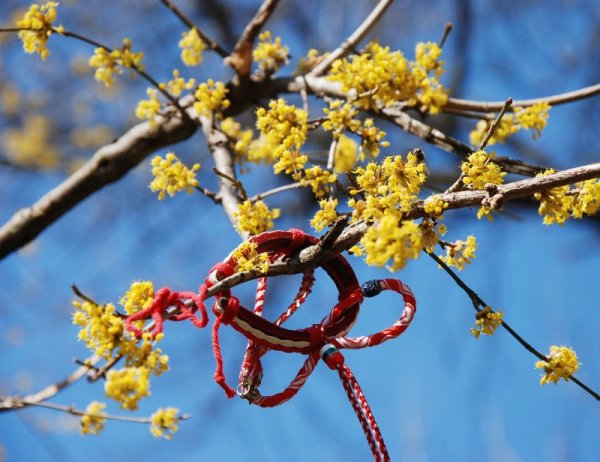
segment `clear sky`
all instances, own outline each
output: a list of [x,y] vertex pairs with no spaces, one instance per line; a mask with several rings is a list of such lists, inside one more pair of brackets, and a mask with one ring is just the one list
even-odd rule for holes
[[[345,358],[365,391],[394,461],[596,461],[600,452],[599,403],[572,383],[540,386],[534,358],[503,331],[475,341],[469,332],[475,321],[470,299],[425,255],[394,275],[414,289],[418,311],[413,324],[401,337],[376,348],[347,352]],[[0,261],[0,394],[25,394],[62,379],[74,369],[73,359],[87,356],[71,322],[72,282],[100,302],[117,302],[132,281],[142,279],[178,290],[196,290],[212,265],[225,257],[240,241],[222,210],[202,196],[183,194],[160,203],[149,190],[149,160],[122,179],[81,204],[44,232],[32,245]],[[236,398],[228,401],[212,379],[214,369],[209,330],[198,330],[185,323],[170,323],[162,347],[171,357],[171,371],[152,382],[152,396],[142,402],[140,415],[148,415],[160,406],[174,406],[191,415],[171,441],[153,439],[144,425],[109,421],[100,436],[79,436],[76,418],[49,410],[35,409],[0,414],[0,461],[161,460],[252,461],[371,460],[370,451],[336,374],[320,364],[298,396],[276,409],[261,409]],[[447,72],[444,82],[457,97],[485,100],[533,98],[572,90],[599,82],[598,29],[600,18],[596,2],[397,1],[372,36],[412,57],[415,42],[438,39],[447,20],[456,25],[444,49]],[[573,346],[583,364],[576,377],[600,390],[599,287],[600,252],[598,219],[547,227],[532,204],[525,202],[497,214],[494,223],[475,219],[475,209],[446,213],[449,241],[475,234],[479,245],[475,262],[460,275],[489,305],[503,310],[507,321],[529,342],[544,353],[552,344]],[[91,49],[53,36],[47,71],[37,57],[25,56],[15,41],[0,45],[0,84],[13,83],[32,96],[62,130],[55,135],[61,143],[68,127],[82,123],[106,123],[119,133],[133,122],[134,104],[145,95],[145,84],[136,79],[117,97],[95,98],[102,89],[91,78],[60,74],[75,57],[88,57]],[[147,68],[164,81],[177,59],[177,42],[183,29],[158,2],[138,1],[117,7],[101,1],[64,1],[59,21],[115,46],[126,35],[144,48]],[[599,106],[597,98],[551,109],[550,123],[538,141],[519,133],[515,142],[494,148],[498,153],[561,169],[598,161],[600,149],[597,133]],[[294,59],[305,54],[308,48],[332,49],[351,32],[374,2],[311,2],[282,2],[271,28],[291,48]],[[0,218],[4,222],[21,207],[29,205],[65,178],[65,173],[31,173],[0,167]],[[385,153],[401,153],[422,146],[432,173],[457,176],[456,159],[410,136],[395,133],[391,125],[384,125],[393,144]],[[364,334],[390,325],[402,307],[397,296],[386,294],[365,302],[353,334]],[[276,392],[286,385],[302,362],[300,355],[271,354],[266,358],[262,393]],[[333,287],[321,273],[315,290],[290,326],[300,328],[318,321],[334,303]],[[308,228],[307,196],[285,193],[268,202],[284,211],[277,228]],[[211,161],[201,133],[174,148],[183,159],[201,162],[200,182],[212,187]],[[56,396],[52,401],[84,408],[91,400],[103,400],[103,384],[80,382]],[[222,329],[222,344],[228,377],[236,378],[245,340],[231,329]],[[275,285],[267,302],[272,314],[292,300],[299,278],[291,277]],[[217,20],[206,20],[197,2],[181,1],[199,25],[231,46]],[[232,29],[238,34],[259,2],[222,2],[233,12]],[[257,168],[242,178],[251,195],[277,183],[265,169]],[[368,267],[358,258],[349,257],[360,281],[391,276],[387,270]],[[226,78],[230,74],[214,57],[196,72],[197,79]],[[465,141],[475,121],[467,119],[443,127]],[[9,1],[0,5],[0,22],[6,23],[13,9],[28,2]],[[2,130],[16,122],[0,115]],[[248,300],[252,287],[235,290]],[[82,116],[78,109],[81,104],[89,108]],[[92,149],[74,155],[92,156]],[[113,402],[107,410],[119,412]]]

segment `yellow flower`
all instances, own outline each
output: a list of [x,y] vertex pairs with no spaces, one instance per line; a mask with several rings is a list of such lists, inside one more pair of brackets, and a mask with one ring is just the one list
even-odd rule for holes
[[[277,161],[277,157],[275,157],[275,152],[279,146],[273,144],[266,136],[261,136],[257,139],[251,140],[248,145],[247,158],[248,162],[252,162],[258,164],[262,163],[267,164],[272,164]],[[306,159],[304,162],[308,161],[308,157],[304,156]],[[302,163],[301,169],[304,165]]]
[[165,89],[172,95],[175,97],[179,97],[184,90],[189,90],[195,87],[195,79],[190,79],[186,81],[185,79],[181,77],[178,69],[173,69],[173,78],[167,84],[161,83],[161,87]]
[[54,31],[52,23],[56,21],[57,15],[56,7],[60,4],[57,2],[51,1],[46,2],[41,5],[36,4],[32,4],[21,19],[16,22],[17,27],[23,29],[30,29],[28,30],[21,30],[18,34],[23,43],[24,51],[29,54],[39,53],[42,60],[45,60],[49,54],[47,47],[47,40]]
[[470,154],[467,160],[461,163],[461,169],[463,176],[463,183],[472,189],[484,189],[486,184],[490,183],[498,185],[501,184],[506,173],[501,171],[500,167],[492,161],[494,153],[488,155],[483,149]]
[[[243,130],[241,125],[232,118],[228,117],[221,122],[221,130],[229,139],[232,144],[236,162],[241,163],[245,160],[251,160],[249,154],[249,150],[252,143],[253,133],[251,129]],[[253,157],[252,161],[257,161]]]
[[472,259],[476,257],[475,253],[477,246],[475,236],[469,235],[466,241],[459,240],[446,245],[446,255],[439,258],[449,266],[453,266],[460,270],[464,268],[465,264],[470,264]]
[[134,53],[131,51],[132,43],[129,39],[124,39],[122,47],[109,52],[107,49],[100,47],[95,49],[94,55],[90,58],[89,63],[91,67],[96,68],[95,75],[96,80],[104,83],[108,87],[114,83],[114,76],[121,73],[123,68],[132,68],[143,72],[143,66],[141,62],[143,58],[143,52]]
[[433,252],[440,239],[440,237],[446,234],[447,230],[445,225],[436,223],[434,220],[425,217],[419,225],[421,236],[422,247],[429,252]]
[[280,209],[269,209],[267,205],[262,201],[251,202],[247,200],[239,205],[239,211],[234,214],[236,221],[236,228],[240,232],[247,232],[253,235],[259,234],[274,227],[273,220],[280,216]]
[[535,139],[540,136],[543,129],[547,124],[549,116],[548,112],[551,108],[547,102],[541,102],[525,108],[519,108],[515,110],[515,116],[522,128],[532,130],[532,137]]
[[280,155],[277,161],[273,166],[274,172],[276,174],[283,172],[287,174],[295,174],[303,169],[308,159],[307,155],[302,155],[297,151],[283,151]]
[[289,59],[289,49],[281,44],[281,37],[276,37],[275,40],[272,39],[270,31],[264,31],[259,36],[259,42],[253,52],[253,60],[258,63],[261,70],[269,73],[273,73],[280,69],[283,65],[288,63]]
[[375,265],[381,267],[391,260],[391,265],[385,266],[391,271],[396,271],[403,268],[409,259],[416,259],[422,249],[421,233],[418,225],[413,221],[400,221],[398,215],[389,211],[382,215],[380,219],[366,231],[360,242],[359,254],[366,253],[365,262],[369,265]]
[[229,91],[223,83],[224,82],[216,82],[212,79],[210,79],[205,83],[201,83],[195,93],[196,102],[194,104],[194,109],[199,116],[211,116],[212,114],[220,112],[226,109],[230,106],[230,101],[225,97]]
[[443,72],[443,63],[440,59],[442,51],[436,43],[418,43],[415,50],[416,60],[409,63],[400,51],[390,51],[389,47],[383,47],[375,42],[370,42],[362,53],[334,61],[328,79],[340,82],[343,92],[352,92],[358,99],[355,104],[365,110],[378,109],[404,100],[408,106],[421,105],[424,109],[433,114],[437,113],[447,103],[447,92],[439,82],[438,78]]
[[300,184],[306,186],[310,185],[315,196],[319,198],[328,193],[329,185],[336,182],[337,178],[335,174],[318,166],[315,166],[310,168],[303,170],[303,174],[294,176],[294,178],[300,180]]
[[51,120],[41,115],[36,114],[24,116],[23,127],[6,128],[2,137],[2,147],[5,151],[8,158],[16,164],[24,167],[46,169],[51,170],[59,166],[60,160],[59,154],[55,145],[53,145],[53,133]]
[[190,169],[181,162],[174,153],[169,152],[164,159],[159,156],[155,156],[151,163],[154,178],[149,187],[153,191],[159,193],[158,200],[163,200],[167,193],[172,197],[176,192],[185,190],[190,194],[194,187],[198,186],[198,182],[196,179],[196,171],[200,169],[200,164],[196,163]]
[[138,410],[138,401],[142,398],[150,395],[150,385],[149,381],[150,371],[144,367],[126,367],[118,370],[112,369],[107,373],[107,379],[105,383],[105,393],[107,397],[111,398],[120,403],[121,408],[125,410]]
[[436,195],[434,195],[427,199],[424,203],[424,209],[425,213],[432,217],[440,217],[443,213],[448,207],[448,203],[445,202]]
[[600,181],[596,179],[597,180],[589,180],[575,184],[577,188],[573,200],[571,213],[574,218],[581,218],[584,214],[589,215],[593,215],[597,213],[600,208]]
[[196,29],[194,28],[182,33],[182,38],[179,42],[179,46],[182,50],[181,54],[181,58],[184,64],[188,66],[196,66],[202,62],[202,54],[206,47],[205,43],[200,37]]
[[[574,202],[574,197],[569,194],[570,190],[569,186],[565,185],[544,191],[536,192],[534,196],[536,200],[540,201],[540,206],[537,212],[544,217],[543,223],[547,225],[555,223],[561,225],[569,218],[571,209]],[[535,177],[543,176],[555,173],[554,169],[548,169]]]
[[470,330],[472,334],[477,340],[481,334],[488,335],[492,335],[498,327],[502,324],[503,318],[503,313],[501,310],[494,312],[491,307],[487,306],[476,314],[476,326]]
[[279,159],[284,153],[299,150],[306,140],[308,129],[308,112],[288,104],[282,99],[270,101],[268,110],[262,107],[256,110],[257,119],[256,126],[271,146],[276,147],[273,156]]
[[81,416],[80,425],[80,433],[85,435],[87,434],[98,435],[103,429],[105,424],[106,418],[102,411],[106,408],[106,404],[96,401],[92,401],[86,408],[85,415]]
[[176,415],[179,413],[179,409],[170,407],[168,408],[159,408],[151,417],[151,424],[150,431],[152,435],[158,438],[163,437],[168,440],[172,439],[172,435],[178,430],[178,425],[179,417]]
[[354,140],[344,135],[340,135],[337,141],[334,162],[334,169],[335,173],[346,173],[352,170],[355,166],[357,161],[358,147]]
[[300,58],[294,75],[304,75],[311,71],[328,53],[320,56],[318,50],[314,49],[310,49],[305,57]]
[[324,108],[323,110],[326,115],[326,119],[321,126],[326,130],[334,132],[334,138],[338,139],[342,132],[347,130],[355,132],[360,128],[360,121],[356,118],[358,114],[358,110],[351,104],[339,99],[338,100],[334,100],[329,103],[329,108]]
[[169,356],[162,353],[161,348],[155,348],[156,343],[164,338],[164,334],[160,333],[154,338],[150,332],[145,332],[142,336],[141,343],[135,339],[125,338],[119,343],[119,353],[125,357],[125,366],[130,367],[139,368],[143,367],[151,374],[158,376],[169,370]]
[[233,251],[232,256],[236,262],[235,272],[250,271],[256,269],[264,273],[269,269],[269,257],[267,253],[257,253],[257,244],[249,241],[246,241],[239,246]]
[[536,362],[535,367],[544,369],[545,374],[540,381],[541,385],[544,385],[550,382],[557,384],[561,378],[568,382],[570,376],[574,374],[579,369],[580,363],[574,350],[565,346],[551,346],[550,351],[547,357],[548,360]]
[[72,323],[81,327],[78,334],[78,340],[86,342],[86,346],[96,354],[106,359],[112,358],[114,350],[118,347],[122,339],[124,330],[123,320],[116,315],[116,310],[114,305],[110,303],[102,306],[86,301],[82,302],[74,300],[73,304],[76,309],[73,315]]
[[148,100],[142,100],[138,102],[135,113],[138,119],[145,119],[149,120],[151,126],[155,125],[154,117],[160,113],[161,107],[161,103],[157,95],[157,90],[153,88],[147,88],[147,95],[151,98]]
[[363,160],[366,153],[370,159],[372,159],[378,156],[380,152],[380,147],[387,147],[391,144],[386,141],[382,141],[386,134],[386,133],[374,125],[373,119],[367,117],[362,127],[357,131],[362,140],[361,147],[362,150],[361,155],[361,160]]
[[314,217],[310,220],[310,224],[316,231],[320,231],[327,227],[331,225],[337,220],[338,216],[336,209],[338,205],[338,199],[325,199],[319,201],[319,205],[320,209],[315,213]]
[[120,303],[125,309],[126,313],[130,315],[147,308],[151,305],[154,299],[154,292],[153,283],[150,281],[136,281],[131,284],[130,288],[121,299]]

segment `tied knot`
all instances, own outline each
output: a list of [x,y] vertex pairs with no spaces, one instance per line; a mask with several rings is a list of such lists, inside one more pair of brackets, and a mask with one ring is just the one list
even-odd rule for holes
[[234,274],[235,270],[229,263],[222,262],[215,265],[211,269],[207,278],[206,277],[205,285],[209,288],[218,282]]
[[213,306],[213,311],[215,315],[219,317],[221,323],[225,324],[229,324],[237,315],[239,310],[240,304],[239,299],[233,296],[228,297],[222,297],[218,299]]
[[284,250],[284,252],[288,257],[294,254],[302,245],[305,241],[306,233],[298,229],[292,228],[287,231],[291,234],[291,239],[289,244]]
[[305,330],[309,336],[309,344],[311,349],[314,350],[321,348],[327,341],[327,337],[326,333],[325,328],[322,324],[314,324]]
[[135,313],[129,316],[125,320],[125,328],[134,334],[137,338],[141,338],[144,332],[133,323],[151,318],[152,318],[155,324],[151,332],[151,334],[154,338],[163,331],[163,316],[167,309],[171,304],[171,300],[174,298],[173,295],[177,296],[178,294],[167,288],[160,288],[155,294],[154,299],[150,306]]

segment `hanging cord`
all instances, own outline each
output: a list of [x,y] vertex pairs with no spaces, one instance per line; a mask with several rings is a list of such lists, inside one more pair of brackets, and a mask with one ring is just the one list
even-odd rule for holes
[[[337,303],[321,322],[304,329],[291,330],[280,327],[307,299],[314,284],[314,269],[305,272],[299,289],[291,303],[274,322],[264,319],[263,312],[268,282],[267,278],[259,278],[253,311],[243,307],[229,289],[216,293],[212,311],[216,316],[212,331],[213,351],[216,363],[214,378],[230,399],[237,393],[226,381],[218,331],[222,325],[229,325],[246,337],[248,341],[238,380],[237,394],[251,403],[263,407],[277,406],[291,399],[302,387],[321,358],[332,369],[336,370],[365,435],[375,461],[385,462],[390,460],[382,435],[362,390],[339,350],[364,348],[378,345],[403,333],[413,319],[416,309],[416,301],[409,287],[394,278],[370,281],[360,286],[352,269],[343,256],[339,255],[321,265],[337,287],[339,294]],[[155,320],[154,336],[162,332],[164,319],[180,321],[188,319],[198,328],[205,327],[208,321],[205,305],[207,290],[218,282],[234,274],[236,265],[235,258],[231,254],[222,262],[214,266],[197,294],[190,292],[174,292],[167,288],[158,290],[151,306],[128,317],[125,322],[126,328],[139,337],[143,333],[135,323],[148,319]],[[373,297],[385,290],[397,291],[404,299],[404,308],[399,319],[389,327],[373,334],[359,337],[346,337],[358,317],[360,306],[365,297]],[[290,384],[281,392],[263,397],[258,390],[263,376],[261,358],[271,350],[306,354],[307,358]],[[302,249],[318,242],[317,238],[308,235],[299,230],[266,232],[251,239],[257,246],[257,253],[268,253],[271,264],[289,258]],[[168,315],[168,307],[177,307],[176,315]]]

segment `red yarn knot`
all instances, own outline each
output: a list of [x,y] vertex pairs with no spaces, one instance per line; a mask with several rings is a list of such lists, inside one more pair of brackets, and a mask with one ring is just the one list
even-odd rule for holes
[[125,328],[132,333],[138,338],[142,337],[144,332],[136,326],[135,327],[134,322],[152,318],[155,323],[153,330],[151,332],[152,336],[155,337],[163,331],[163,315],[171,304],[171,295],[173,294],[169,288],[161,288],[156,292],[152,304],[147,308],[139,311],[129,316],[125,320]]
[[225,324],[229,324],[237,315],[239,310],[240,304],[239,299],[233,296],[229,297],[224,297],[218,298],[213,307],[213,311],[215,315],[219,317],[221,323]]
[[209,288],[218,282],[234,274],[235,268],[229,264],[224,262],[221,262],[212,267],[205,281],[205,285]]
[[327,342],[327,338],[325,328],[322,324],[314,324],[305,330],[309,336],[309,343],[311,350],[315,350],[320,348]]

